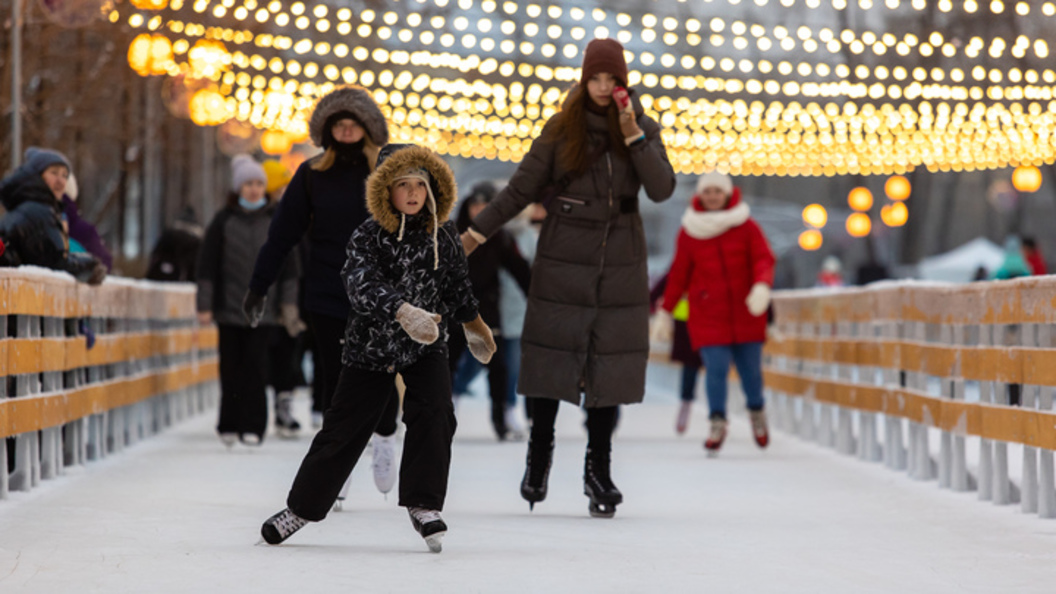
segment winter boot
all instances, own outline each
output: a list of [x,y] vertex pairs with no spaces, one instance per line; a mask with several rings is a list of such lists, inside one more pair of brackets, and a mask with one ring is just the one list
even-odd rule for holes
[[530,510],[534,509],[534,504],[546,500],[548,477],[551,465],[554,446],[553,438],[544,446],[537,446],[534,441],[529,440],[525,472],[521,486],[521,495],[530,505]]
[[766,448],[769,442],[769,437],[767,423],[765,413],[762,409],[757,411],[749,411],[749,415],[754,439],[760,448]]
[[375,433],[372,439],[373,458],[372,467],[375,485],[381,493],[386,494],[392,490],[397,478],[397,472],[395,454],[395,435],[383,436]]
[[270,517],[263,525],[261,531],[262,536],[265,542],[272,545],[277,545],[285,541],[287,538],[307,524],[308,521],[294,514],[288,507]]
[[441,517],[439,511],[415,507],[407,507],[413,528],[424,538],[431,552],[438,553],[442,550],[441,538],[446,534],[447,526]]
[[610,518],[614,516],[618,504],[622,503],[622,494],[611,480],[610,471],[610,452],[595,452],[588,448],[585,459],[584,482],[584,494],[590,498],[589,510],[592,517],[599,517]]
[[293,393],[288,391],[276,394],[275,407],[275,423],[277,432],[280,437],[288,438],[295,437],[300,428],[299,422],[293,417],[291,409],[293,398]]
[[726,419],[716,417],[711,419],[709,435],[704,443],[704,447],[709,453],[709,455],[717,455],[718,452],[722,445],[727,433],[727,423]]
[[233,447],[237,442],[239,438],[238,433],[229,432],[225,432],[219,434],[220,439],[223,444],[229,448]]
[[686,432],[690,418],[692,406],[692,401],[682,401],[679,408],[676,420],[676,433],[680,435],[684,434]]

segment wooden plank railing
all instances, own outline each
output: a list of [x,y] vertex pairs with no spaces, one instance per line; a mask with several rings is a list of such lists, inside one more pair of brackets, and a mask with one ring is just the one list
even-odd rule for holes
[[98,287],[75,283],[71,277],[38,268],[0,268],[0,460],[5,464],[0,473],[0,499],[11,490],[27,490],[64,472],[66,467],[105,457],[188,416],[212,407],[218,398],[217,336],[215,327],[198,329],[195,313],[195,287],[189,284],[166,284],[111,278]]
[[[1023,511],[1056,518],[1053,452],[1056,448],[1056,414],[1052,411],[1056,372],[1056,275],[1007,281],[951,285],[885,283],[865,288],[775,292],[774,301],[775,322],[765,350],[764,376],[775,426],[839,451],[882,463],[920,480],[937,479],[940,487],[961,491],[978,490],[979,498],[1001,504],[1020,503]],[[1018,487],[1009,477],[1008,444],[1023,445],[1023,470]],[[974,473],[968,468],[966,442],[970,438],[979,442],[978,466]],[[937,432],[937,447],[932,447],[931,432]]]

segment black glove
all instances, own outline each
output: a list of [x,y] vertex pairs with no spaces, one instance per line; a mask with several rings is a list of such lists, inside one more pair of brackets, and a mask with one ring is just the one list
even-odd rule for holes
[[265,308],[266,296],[258,295],[251,290],[247,290],[242,303],[242,309],[245,316],[251,327],[256,327],[263,316]]

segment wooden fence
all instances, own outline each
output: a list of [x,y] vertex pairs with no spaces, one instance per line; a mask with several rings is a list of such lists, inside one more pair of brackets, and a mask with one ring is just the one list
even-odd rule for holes
[[[776,292],[774,300],[775,325],[765,351],[764,373],[774,426],[863,459],[877,461],[920,480],[937,479],[940,487],[961,491],[977,490],[979,498],[1001,504],[1020,503],[1023,511],[1056,518],[1053,453],[1056,448],[1056,414],[1052,412],[1056,372],[1056,276],[956,285],[939,285],[908,282],[880,284],[866,288]],[[1022,444],[1022,475],[1017,486],[1009,477],[1009,444]],[[967,444],[978,442],[978,462],[970,469]]]
[[192,414],[211,408],[218,399],[216,337],[215,327],[198,330],[195,314],[195,286],[109,278],[98,288],[76,283],[67,275],[29,267],[0,269],[0,385],[0,460],[7,464],[0,473],[0,499],[11,490],[27,490],[62,473],[66,467],[105,457]]

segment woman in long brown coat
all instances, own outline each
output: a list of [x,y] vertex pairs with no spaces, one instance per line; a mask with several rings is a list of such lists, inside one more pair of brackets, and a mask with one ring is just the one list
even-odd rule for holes
[[581,82],[570,91],[561,111],[550,119],[504,190],[474,220],[462,240],[469,253],[532,202],[543,201],[549,211],[540,234],[522,340],[522,364],[518,390],[531,399],[532,430],[521,494],[532,505],[545,499],[554,441],[554,425],[560,399],[587,408],[588,441],[583,484],[592,515],[610,517],[623,498],[609,476],[611,441],[618,405],[641,402],[644,394],[648,346],[649,295],[644,232],[638,210],[638,193],[643,186],[651,201],[664,201],[674,192],[675,178],[660,136],[659,124],[645,115],[632,90],[628,107],[621,109],[613,93],[626,86],[627,69],[622,46],[612,39],[595,39],[585,50]]

